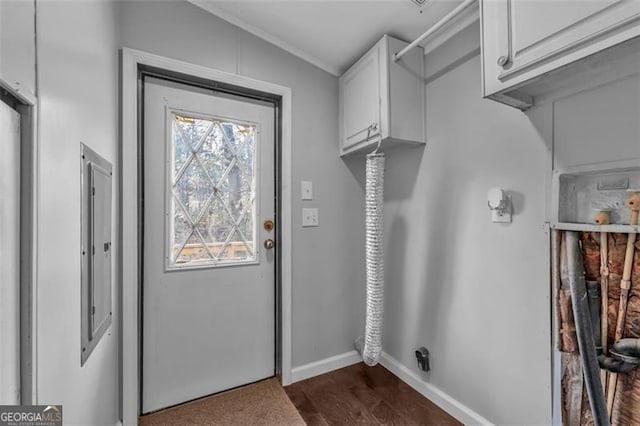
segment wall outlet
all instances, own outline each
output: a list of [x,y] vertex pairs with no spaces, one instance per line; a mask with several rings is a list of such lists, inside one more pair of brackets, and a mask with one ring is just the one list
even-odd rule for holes
[[511,214],[509,213],[503,213],[501,214],[495,210],[491,212],[492,214],[492,222],[495,223],[510,223],[511,221]]
[[302,208],[302,227],[315,227],[319,226],[318,212],[318,208]]
[[504,209],[500,210],[495,209],[491,211],[491,218],[493,223],[512,223],[512,211],[511,196],[506,194]]

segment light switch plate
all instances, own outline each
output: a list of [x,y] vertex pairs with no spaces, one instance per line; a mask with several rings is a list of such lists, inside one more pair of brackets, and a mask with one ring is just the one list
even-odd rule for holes
[[302,227],[315,227],[319,226],[318,213],[318,208],[302,208]]
[[304,200],[311,200],[313,199],[312,188],[312,181],[301,181],[301,199]]

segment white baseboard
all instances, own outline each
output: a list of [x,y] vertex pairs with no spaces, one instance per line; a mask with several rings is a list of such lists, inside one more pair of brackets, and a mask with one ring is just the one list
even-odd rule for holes
[[291,371],[291,383],[293,383],[338,369],[363,361],[357,351],[354,350],[297,367],[294,367]]
[[492,425],[492,423],[458,401],[431,384],[426,382],[415,373],[391,356],[383,352],[380,360],[380,364],[421,394],[455,418],[466,425]]

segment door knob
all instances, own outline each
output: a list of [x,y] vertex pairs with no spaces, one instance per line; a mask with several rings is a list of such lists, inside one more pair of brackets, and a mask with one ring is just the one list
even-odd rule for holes
[[274,240],[270,239],[266,239],[264,242],[264,247],[267,249],[273,249],[275,245],[275,244]]

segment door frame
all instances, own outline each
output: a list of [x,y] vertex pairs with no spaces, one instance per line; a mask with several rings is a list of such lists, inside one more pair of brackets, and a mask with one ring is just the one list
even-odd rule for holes
[[39,177],[38,168],[38,124],[37,117],[39,110],[39,104],[37,98],[33,95],[15,88],[0,78],[0,102],[5,102],[19,113],[21,118],[20,131],[20,215],[21,219],[20,228],[20,319],[20,404],[25,405],[37,404],[37,267],[37,248],[38,234],[37,219],[38,205],[37,194]]
[[137,424],[140,404],[140,392],[141,284],[140,246],[139,239],[142,229],[139,199],[142,190],[139,165],[141,160],[139,150],[141,134],[141,96],[142,92],[139,80],[141,71],[156,72],[165,76],[211,87],[269,98],[278,101],[278,113],[276,143],[279,147],[276,158],[276,191],[280,195],[276,208],[279,219],[279,261],[276,266],[276,369],[283,385],[291,384],[291,301],[292,267],[291,261],[292,245],[292,178],[291,89],[286,87],[128,48],[121,48],[121,95],[122,99],[121,118],[121,219],[120,236],[122,243],[119,260],[120,268],[121,299],[119,303],[121,316],[120,345],[121,379],[121,416],[123,424]]

